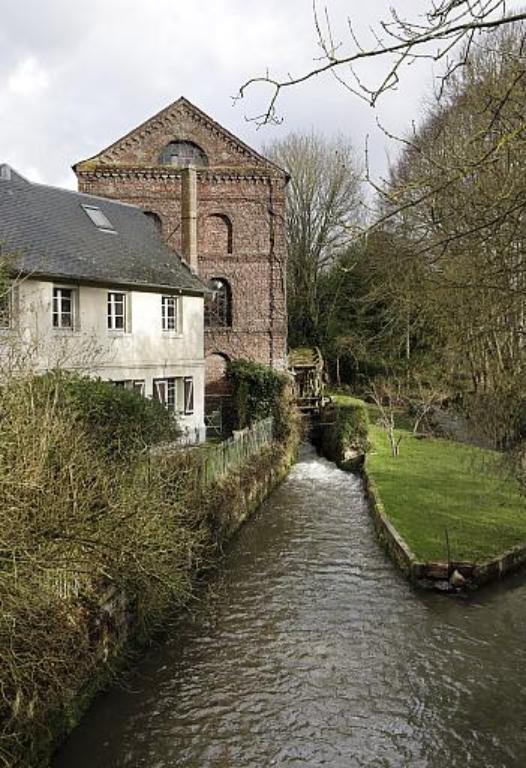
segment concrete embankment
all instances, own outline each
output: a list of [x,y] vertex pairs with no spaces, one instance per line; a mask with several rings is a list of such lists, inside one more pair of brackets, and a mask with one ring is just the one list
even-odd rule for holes
[[464,589],[475,588],[499,579],[520,569],[526,562],[526,545],[518,545],[493,558],[477,563],[465,561],[422,561],[418,559],[390,521],[387,516],[377,488],[367,468],[367,461],[364,461],[363,468],[364,486],[377,536],[395,562],[411,581],[424,588],[437,589],[441,591],[457,591]]
[[441,560],[423,560],[417,557],[390,519],[368,464],[367,412],[364,404],[358,400],[341,405],[333,405],[320,415],[316,443],[321,453],[338,464],[343,469],[362,472],[369,509],[379,541],[403,573],[414,583],[423,588],[449,592],[472,589],[497,580],[520,569],[526,562],[526,543],[520,543],[493,557],[474,562],[452,558]]

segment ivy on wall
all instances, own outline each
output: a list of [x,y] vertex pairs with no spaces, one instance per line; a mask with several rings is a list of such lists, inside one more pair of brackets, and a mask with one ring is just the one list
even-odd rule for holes
[[242,359],[229,362],[226,375],[231,388],[233,408],[232,417],[232,425],[234,429],[242,429],[270,416],[274,417],[275,423],[276,436],[280,437],[284,436],[283,431],[290,421],[291,397],[291,382],[290,377],[265,365]]

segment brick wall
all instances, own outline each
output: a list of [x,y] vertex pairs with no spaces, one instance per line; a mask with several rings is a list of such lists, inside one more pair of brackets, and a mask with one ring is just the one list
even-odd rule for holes
[[204,279],[221,278],[230,284],[232,296],[232,328],[208,329],[205,334],[205,350],[207,355],[219,353],[230,358],[244,357],[278,367],[285,365],[286,335],[284,209],[285,175],[250,150],[185,100],[180,100],[96,157],[75,166],[81,191],[128,201],[156,214],[161,218],[163,237],[179,253],[181,246],[180,208],[181,190],[181,173],[176,167],[157,165],[160,152],[168,142],[181,139],[194,141],[208,156],[208,167],[198,169],[198,235],[199,273]]

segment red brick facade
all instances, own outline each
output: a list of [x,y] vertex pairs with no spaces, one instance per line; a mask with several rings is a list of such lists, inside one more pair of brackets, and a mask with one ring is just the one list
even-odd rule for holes
[[197,168],[197,204],[198,272],[205,279],[217,278],[227,282],[231,291],[230,327],[207,328],[205,335],[206,356],[221,355],[208,361],[213,379],[224,359],[247,358],[280,368],[284,367],[286,358],[286,334],[284,208],[286,175],[184,99],[179,100],[96,156],[75,166],[80,191],[130,202],[160,216],[164,238],[176,250],[181,253],[181,169],[177,165],[161,164],[160,155],[170,142],[191,142],[202,150],[208,161],[206,166]]

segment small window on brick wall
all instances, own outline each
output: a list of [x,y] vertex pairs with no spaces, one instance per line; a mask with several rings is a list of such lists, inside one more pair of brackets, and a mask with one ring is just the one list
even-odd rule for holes
[[145,216],[147,216],[149,220],[153,223],[159,233],[162,233],[162,221],[159,215],[152,211],[144,211]]
[[198,167],[206,167],[208,164],[208,159],[206,154],[203,149],[193,142],[186,140],[175,140],[168,143],[163,149],[159,157],[159,165],[169,165],[179,167],[187,167],[191,165]]

